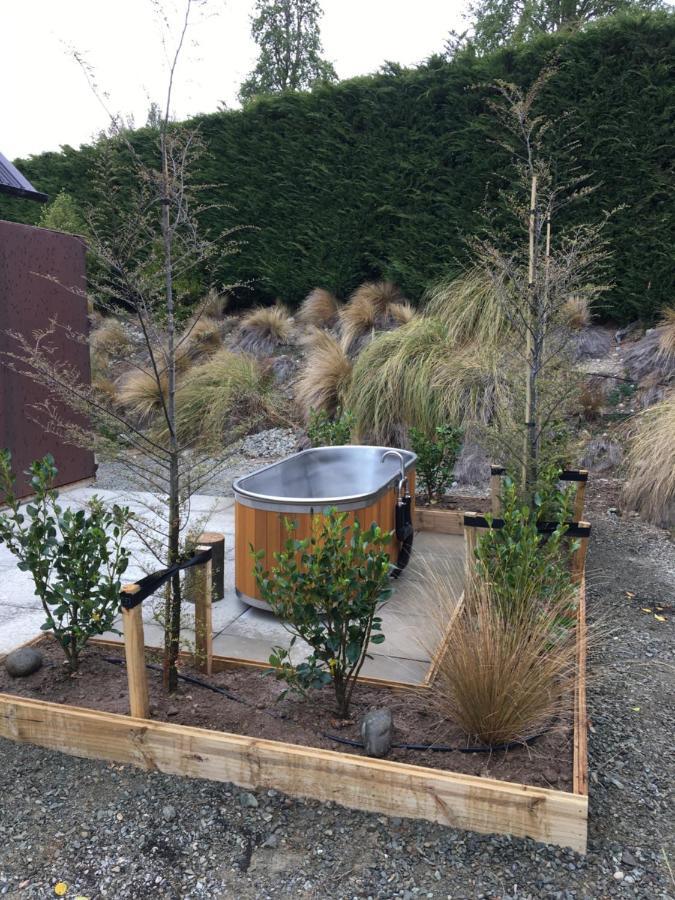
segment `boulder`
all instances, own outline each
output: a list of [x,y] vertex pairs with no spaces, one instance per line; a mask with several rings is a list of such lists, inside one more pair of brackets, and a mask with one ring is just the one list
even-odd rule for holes
[[383,757],[391,750],[393,727],[393,718],[391,710],[386,708],[369,711],[364,717],[361,726],[361,732],[366,754],[375,757]]
[[43,663],[42,655],[36,650],[30,647],[23,647],[12,652],[5,658],[5,667],[8,673],[12,677],[27,677],[40,669]]

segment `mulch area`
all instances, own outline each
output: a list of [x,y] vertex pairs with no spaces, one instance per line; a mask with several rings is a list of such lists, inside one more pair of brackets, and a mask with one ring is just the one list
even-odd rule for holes
[[[181,673],[228,691],[229,697],[183,681],[175,695],[167,697],[161,686],[161,672],[147,670],[152,719],[350,753],[363,753],[362,749],[344,745],[325,737],[329,734],[360,741],[360,723],[366,711],[387,706],[393,712],[395,743],[440,745],[466,749],[468,740],[459,728],[441,719],[430,703],[427,691],[400,691],[358,684],[352,700],[352,719],[344,723],[336,717],[334,698],[330,685],[305,699],[289,694],[281,698],[285,685],[261,669],[235,668],[207,677],[185,666]],[[129,713],[126,671],[119,663],[123,660],[123,651],[90,645],[83,657],[79,673],[72,677],[63,666],[61,649],[47,636],[37,646],[44,658],[43,668],[27,678],[12,679],[0,664],[0,691],[26,697],[121,714]],[[562,790],[571,790],[573,746],[571,727],[559,725],[529,744],[503,751],[468,753],[393,749],[387,759],[460,773]],[[148,654],[148,662],[158,663],[157,655]]]

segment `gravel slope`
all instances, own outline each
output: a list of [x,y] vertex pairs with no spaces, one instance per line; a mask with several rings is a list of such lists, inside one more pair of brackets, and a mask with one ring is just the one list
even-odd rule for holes
[[163,898],[376,898],[621,898],[674,899],[675,843],[672,788],[675,661],[673,638],[675,583],[675,551],[662,532],[631,519],[620,519],[606,511],[616,503],[616,482],[598,482],[590,488],[589,516],[594,526],[589,562],[589,616],[597,625],[590,690],[591,819],[588,857],[512,839],[477,835],[417,822],[391,819],[286,798],[273,792],[247,793],[225,785],[183,780],[68,757],[0,741],[0,895],[20,898],[52,898],[57,880],[69,884],[68,897]]

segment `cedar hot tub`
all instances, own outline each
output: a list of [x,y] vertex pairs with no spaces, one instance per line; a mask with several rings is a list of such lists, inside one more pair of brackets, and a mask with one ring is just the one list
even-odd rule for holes
[[[284,525],[286,518],[296,523],[295,536],[299,539],[310,537],[312,517],[334,508],[349,513],[347,523],[357,520],[365,530],[374,522],[384,530],[404,536],[400,524],[403,508],[399,502],[402,475],[407,478],[410,495],[414,498],[415,453],[383,447],[346,445],[308,449],[235,480],[233,484],[235,499],[235,586],[238,596],[250,605],[268,610],[267,604],[261,600],[254,576],[254,562],[249,548],[266,551],[262,566],[269,570],[274,564],[274,553],[282,550],[289,535]],[[408,554],[412,541],[412,527],[408,524],[409,542],[394,537],[389,555],[394,563],[404,543]],[[408,498],[408,522],[412,512]]]

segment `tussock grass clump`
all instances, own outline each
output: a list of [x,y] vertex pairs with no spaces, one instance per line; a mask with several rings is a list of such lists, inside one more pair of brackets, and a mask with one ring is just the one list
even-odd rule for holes
[[168,392],[168,372],[161,367],[161,359],[157,359],[159,382],[150,368],[135,368],[130,370],[121,377],[117,385],[117,402],[123,407],[141,419],[148,419],[162,407],[162,397],[166,403]]
[[222,338],[221,323],[216,319],[202,314],[195,322],[188,324],[182,336],[178,339],[177,352],[181,360],[186,356],[188,362],[215,352],[222,346]]
[[506,368],[495,349],[469,344],[458,348],[449,340],[447,327],[437,319],[421,315],[395,331],[379,335],[360,355],[356,361],[346,406],[354,413],[359,438],[388,443],[399,435],[401,422],[429,434],[438,426],[448,424],[462,427],[475,422],[486,423],[492,420],[498,410],[507,414],[512,404]]
[[583,417],[586,421],[591,422],[598,420],[607,401],[608,385],[606,379],[598,377],[590,377],[583,384],[579,393],[578,401],[582,412]]
[[297,321],[304,327],[331,328],[336,325],[340,308],[340,304],[334,294],[324,288],[315,288],[308,295],[301,304],[296,316]]
[[99,373],[97,374],[92,374],[91,384],[93,389],[101,400],[113,406],[117,405],[118,399],[118,393],[116,383],[104,374]]
[[114,317],[107,317],[91,332],[89,341],[92,351],[101,354],[118,357],[123,356],[129,352],[132,346],[132,341],[122,322]]
[[309,347],[305,366],[301,376],[296,383],[295,394],[296,400],[307,420],[312,410],[324,412],[333,417],[343,405],[352,378],[352,363],[341,342],[331,332],[315,329],[311,332],[308,342]]
[[446,326],[448,342],[459,345],[474,340],[483,347],[494,347],[502,341],[509,331],[509,324],[502,305],[489,279],[480,268],[472,268],[456,279],[440,281],[427,292],[424,301],[424,311],[426,315],[437,319]]
[[407,324],[415,317],[415,311],[411,304],[408,301],[391,303],[387,309],[387,314],[397,326]]
[[563,323],[572,329],[577,330],[587,327],[591,324],[591,315],[590,306],[588,298],[582,295],[575,295],[568,298],[565,302],[561,310]]
[[217,290],[211,289],[200,305],[200,312],[202,316],[217,320],[223,318],[228,303],[228,299],[227,295],[220,294]]
[[640,413],[635,419],[628,457],[628,479],[625,490],[625,499],[628,506],[636,510],[647,520],[664,527],[671,527],[675,522],[675,390],[661,402]]
[[661,354],[675,358],[675,307],[669,307],[662,310],[662,317],[659,323],[658,332],[659,330],[659,350]]
[[[441,716],[459,725],[471,740],[492,747],[525,740],[550,727],[553,722],[571,713],[576,669],[575,629],[560,627],[559,622],[569,618],[574,603],[571,588],[563,589],[555,596],[543,602],[536,593],[526,597],[510,615],[504,615],[489,586],[483,582],[476,582],[467,594],[467,600],[456,614],[439,661],[436,677],[428,694],[430,701]],[[432,569],[427,575],[427,583],[437,602],[439,628],[445,628],[454,611],[449,573]]]
[[368,307],[373,309],[376,316],[383,316],[392,303],[401,303],[404,299],[399,287],[389,281],[380,281],[378,282],[365,282],[354,291],[350,297],[348,304],[364,308]]
[[[222,349],[200,364],[194,366],[185,373],[176,391],[176,416],[179,439],[186,443],[193,443],[206,448],[222,449],[223,441],[230,442],[263,425],[283,422],[284,404],[274,387],[273,374],[262,367],[253,356]],[[159,433],[163,433],[164,425],[159,424]]]
[[239,331],[235,341],[237,347],[247,353],[258,355],[268,355],[280,346],[287,345],[290,341],[293,329],[293,324],[287,309],[281,303],[268,307],[259,307],[243,317],[240,324]]
[[340,333],[346,352],[353,354],[359,353],[365,343],[374,336],[376,331],[387,331],[411,319],[412,309],[404,299],[398,287],[390,282],[365,282],[353,292],[347,304],[342,307],[339,314]]

